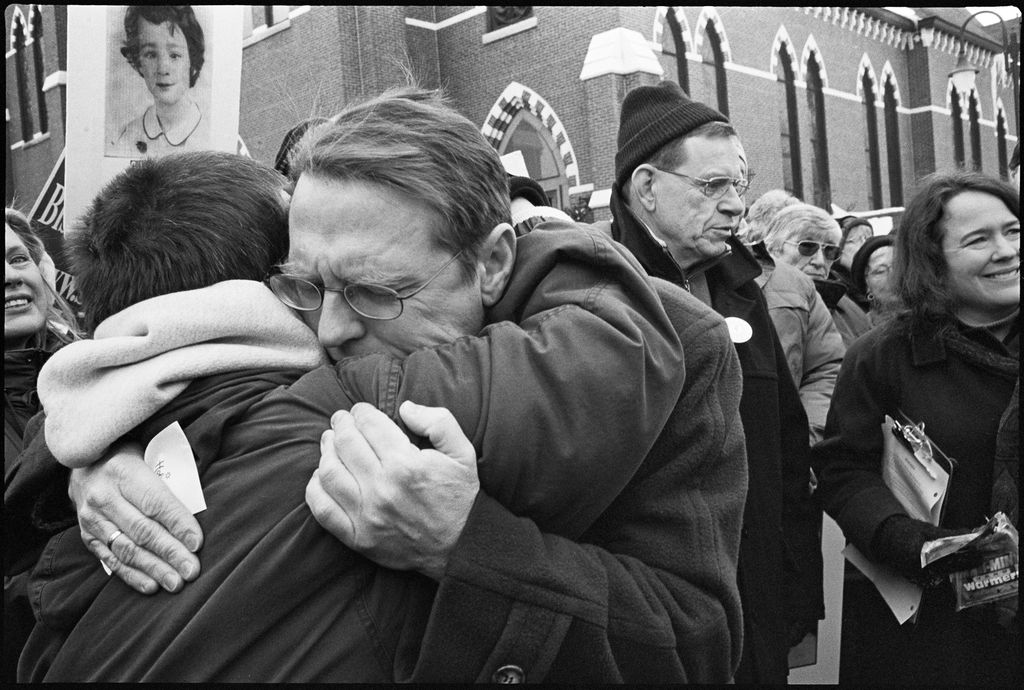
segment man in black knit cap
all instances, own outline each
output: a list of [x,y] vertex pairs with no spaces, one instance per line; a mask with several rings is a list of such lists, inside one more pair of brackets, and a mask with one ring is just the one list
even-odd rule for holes
[[741,536],[738,581],[744,613],[744,650],[735,679],[738,683],[786,683],[788,648],[816,629],[816,621],[824,616],[820,540],[821,513],[811,496],[807,421],[761,292],[754,280],[761,272],[758,262],[734,235],[745,209],[742,197],[749,185],[748,161],[738,135],[723,114],[691,99],[675,83],[663,82],[657,86],[641,86],[627,94],[622,105],[611,205],[613,220],[608,231],[634,253],[649,274],[680,284],[727,319],[743,372],[744,386],[740,410],[745,429],[749,476],[749,487]]

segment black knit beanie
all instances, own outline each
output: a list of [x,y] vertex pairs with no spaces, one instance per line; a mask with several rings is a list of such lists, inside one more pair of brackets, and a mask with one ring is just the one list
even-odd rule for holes
[[700,102],[691,100],[676,83],[664,81],[656,86],[642,86],[632,90],[626,96],[622,104],[618,137],[618,150],[615,157],[615,180],[620,190],[636,168],[667,143],[681,137],[708,122],[716,121],[728,123],[728,118],[716,110]]

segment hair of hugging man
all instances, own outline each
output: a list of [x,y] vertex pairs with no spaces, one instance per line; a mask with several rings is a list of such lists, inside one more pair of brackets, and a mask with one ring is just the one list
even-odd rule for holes
[[232,279],[263,280],[270,268],[288,252],[287,209],[281,193],[287,181],[270,167],[243,156],[214,151],[198,151],[142,160],[127,168],[104,187],[84,214],[80,231],[68,233],[68,251],[85,312],[84,326],[91,333],[102,320],[133,304],[166,293],[195,289]]
[[458,262],[467,278],[474,272],[480,248],[494,226],[511,221],[508,180],[499,157],[473,123],[454,110],[440,92],[413,87],[390,89],[377,97],[349,106],[331,119],[331,123],[316,127],[300,143],[291,157],[290,174],[293,181],[304,175],[327,179],[372,182],[395,190],[435,211],[442,221],[433,233],[438,247],[453,253],[463,250]]

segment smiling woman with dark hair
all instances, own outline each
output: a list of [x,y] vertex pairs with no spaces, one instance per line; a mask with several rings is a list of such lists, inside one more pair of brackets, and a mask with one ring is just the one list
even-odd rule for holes
[[[977,172],[930,175],[907,207],[895,240],[891,281],[903,311],[851,345],[834,391],[823,440],[814,450],[821,502],[853,544],[872,560],[925,587],[915,622],[900,626],[871,582],[846,579],[839,684],[896,684],[1019,686],[1021,679],[1020,637],[1015,602],[993,602],[956,612],[953,591],[944,573],[921,568],[921,548],[927,540],[973,531],[1000,510],[1019,528],[1019,349],[1020,241],[1019,196],[1009,184]],[[881,472],[885,415],[904,423],[921,424],[936,448],[955,460],[939,525],[911,518],[883,481]]]
[[157,155],[182,150],[203,137],[194,136],[203,122],[203,113],[191,94],[205,62],[205,40],[203,30],[190,6],[128,6],[124,18],[125,42],[120,51],[132,68],[143,78],[154,102],[140,115],[126,124],[111,145],[118,155]]

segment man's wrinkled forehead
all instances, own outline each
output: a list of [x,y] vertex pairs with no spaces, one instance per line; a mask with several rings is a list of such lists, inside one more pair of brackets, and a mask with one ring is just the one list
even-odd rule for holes
[[410,204],[387,188],[354,180],[338,180],[303,174],[292,193],[289,208],[289,254],[286,266],[301,275],[319,275],[324,281],[335,280],[381,284],[397,289],[416,279],[431,247],[434,229],[429,213],[421,207]]
[[725,166],[738,165],[745,170],[747,166],[747,159],[745,150],[738,136],[734,135],[698,135],[682,139],[682,159],[684,163],[691,161],[704,167]]

